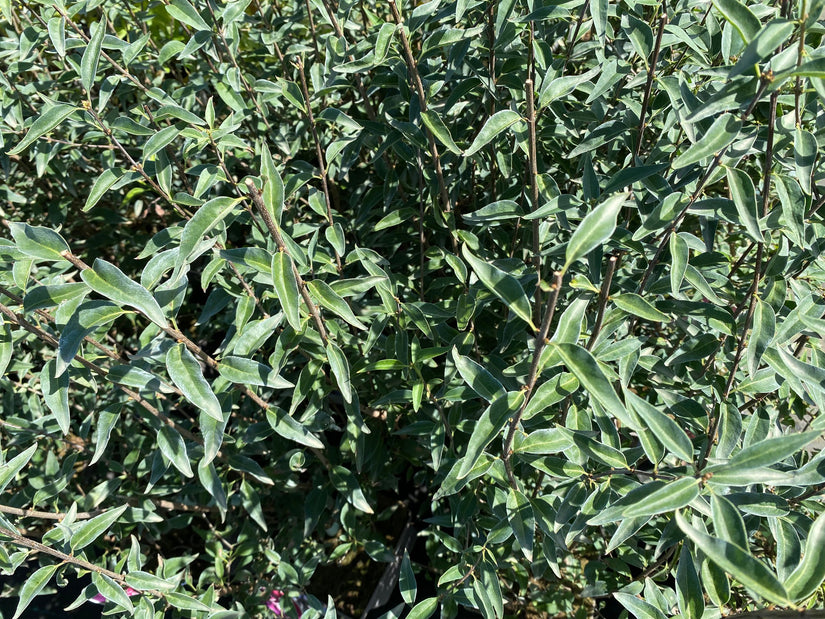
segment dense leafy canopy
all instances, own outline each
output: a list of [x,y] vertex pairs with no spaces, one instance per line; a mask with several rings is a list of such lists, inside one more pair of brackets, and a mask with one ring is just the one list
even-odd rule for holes
[[114,615],[236,618],[267,613],[267,591],[286,591],[308,618],[392,605],[389,595],[369,598],[378,584],[401,594],[387,617],[454,617],[463,606],[489,617],[614,613],[617,606],[635,617],[716,616],[773,605],[796,609],[822,604],[825,466],[819,438],[825,425],[825,317],[823,260],[825,180],[817,149],[825,124],[825,22],[819,21],[825,1],[677,0],[438,0],[412,4],[377,0],[0,0],[0,398],[0,570],[30,572],[19,590],[18,614],[38,595],[76,575],[93,574],[77,605],[102,595]]

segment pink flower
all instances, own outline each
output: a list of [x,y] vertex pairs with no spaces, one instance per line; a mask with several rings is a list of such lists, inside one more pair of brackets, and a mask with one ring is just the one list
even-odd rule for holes
[[274,616],[279,618],[284,616],[284,613],[280,605],[280,600],[284,595],[283,591],[279,590],[272,590],[269,598],[266,604],[267,608],[274,613]]

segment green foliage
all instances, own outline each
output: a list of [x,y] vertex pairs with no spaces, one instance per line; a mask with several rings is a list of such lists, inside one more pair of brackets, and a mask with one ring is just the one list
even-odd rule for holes
[[486,616],[588,616],[617,604],[633,617],[718,616],[776,605],[798,610],[823,604],[824,470],[820,436],[825,425],[825,273],[823,259],[825,180],[818,158],[825,92],[824,2],[602,0],[436,0],[415,5],[376,1],[143,0],[0,1],[0,223],[0,571],[26,571],[16,615],[74,575],[93,575],[75,606],[102,595],[112,616],[265,617],[268,591],[307,596],[306,618],[362,614],[376,585],[397,591],[399,605],[384,616],[455,617],[463,606]]

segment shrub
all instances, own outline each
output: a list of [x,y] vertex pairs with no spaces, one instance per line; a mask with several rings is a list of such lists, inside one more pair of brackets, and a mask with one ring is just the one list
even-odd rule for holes
[[712,616],[772,607],[796,609],[822,604],[825,464],[819,448],[825,380],[822,238],[823,173],[816,153],[823,130],[822,0],[747,5],[739,0],[434,1],[412,6],[363,0],[213,1],[0,1],[3,65],[0,122],[4,239],[0,239],[0,387],[2,391],[0,569],[31,571],[19,589],[18,615],[48,585],[91,573],[77,604],[103,598],[114,615],[236,617],[288,609],[287,596],[309,617],[393,606],[386,616],[453,617],[465,607],[489,617],[627,612],[637,617]]

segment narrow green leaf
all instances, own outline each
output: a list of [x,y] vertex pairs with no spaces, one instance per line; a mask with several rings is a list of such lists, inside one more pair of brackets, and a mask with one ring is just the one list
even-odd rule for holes
[[682,616],[688,619],[701,619],[705,609],[705,602],[700,579],[695,566],[691,549],[684,545],[680,552],[676,576],[676,587],[678,606]]
[[545,410],[549,407],[559,402],[578,389],[579,385],[578,379],[572,373],[563,373],[555,376],[543,383],[534,391],[532,396],[523,413],[522,418],[525,420],[529,419]]
[[415,576],[407,550],[405,548],[401,563],[399,575],[399,587],[402,597],[406,604],[410,605],[414,604],[417,593],[417,585]]
[[105,194],[116,182],[122,178],[125,172],[120,168],[106,168],[95,181],[82,209],[85,213],[95,206]]
[[736,139],[743,123],[733,114],[727,113],[722,115],[717,119],[703,136],[675,159],[672,164],[674,170],[681,169],[712,156],[721,151]]
[[467,385],[481,397],[490,402],[491,402],[505,394],[505,390],[499,381],[487,370],[469,358],[460,354],[455,346],[452,348],[452,357],[457,369]]
[[91,88],[94,83],[100,57],[102,43],[105,35],[106,27],[106,21],[103,19],[90,25],[90,40],[86,47],[81,60],[80,71],[81,83],[84,89],[90,94]]
[[523,391],[508,393],[499,397],[488,406],[473,427],[473,431],[469,440],[465,454],[461,460],[461,465],[457,477],[461,479],[467,476],[472,470],[485,449],[499,434],[507,422],[518,410],[523,403],[524,395]]
[[164,7],[169,15],[175,19],[199,31],[211,30],[209,26],[200,15],[188,0],[171,0],[171,2]]
[[744,227],[750,237],[757,242],[764,242],[758,221],[758,210],[754,184],[747,173],[736,168],[725,168],[732,198],[736,206],[740,222]]
[[818,149],[816,137],[811,133],[798,126],[795,131],[794,148],[794,157],[797,179],[801,188],[805,194],[811,195],[811,180]]
[[94,585],[100,594],[104,596],[107,600],[112,602],[123,608],[130,613],[134,613],[134,607],[129,597],[120,585],[107,575],[93,572],[92,579]]
[[181,132],[173,125],[162,128],[145,142],[143,148],[143,160],[146,161],[163,149],[175,139]]
[[430,597],[423,600],[414,606],[407,615],[407,619],[429,619],[435,612],[438,606],[438,597]]
[[17,455],[0,466],[0,492],[2,492],[8,485],[27,464],[37,449],[37,444],[35,443],[28,448]]
[[[180,593],[176,591],[169,591],[164,594],[164,599],[176,608],[183,610],[202,612],[208,612],[212,610],[209,606],[191,596]],[[167,5],[167,11],[169,8]]]
[[775,334],[776,320],[775,314],[772,307],[767,303],[760,299],[756,299],[756,306],[754,312],[753,325],[747,348],[747,360],[749,373],[753,378],[758,369],[763,355],[772,342]]
[[159,591],[171,591],[177,588],[177,584],[173,581],[155,575],[144,571],[136,570],[125,575],[126,584],[137,590],[142,591],[152,590]]
[[70,539],[70,545],[73,551],[78,551],[92,543],[109,529],[127,509],[129,505],[124,505],[107,511],[91,519],[84,522],[75,530]]
[[159,304],[148,290],[130,279],[116,266],[104,260],[97,258],[94,263],[92,269],[86,269],[81,272],[81,278],[91,289],[117,303],[136,308],[154,323],[164,328],[168,328],[168,322]]
[[671,291],[674,296],[679,294],[686,270],[689,256],[689,250],[686,242],[680,235],[675,233],[670,236],[669,246],[671,255],[670,276]]
[[523,453],[541,455],[549,455],[565,451],[573,445],[573,442],[568,435],[556,428],[544,428],[532,431],[522,439],[515,442],[514,453]]
[[492,115],[485,123],[477,135],[468,149],[463,153],[465,157],[471,156],[480,150],[498,135],[510,127],[521,119],[521,115],[511,110],[502,110]]
[[9,228],[18,250],[28,256],[51,261],[66,260],[61,253],[70,251],[68,244],[60,234],[48,228],[39,226],[30,226],[24,223],[10,222]]
[[637,425],[634,419],[629,414],[593,355],[584,348],[576,344],[563,343],[557,344],[551,342],[550,346],[556,347],[565,364],[589,393],[605,410],[609,414],[620,420],[626,426],[634,429]]
[[663,612],[652,604],[633,595],[621,592],[616,592],[612,595],[623,606],[637,619],[667,619]]
[[628,193],[620,193],[610,197],[585,216],[576,228],[567,245],[564,265],[562,271],[566,271],[573,262],[587,254],[610,238],[615,230],[618,213],[624,205],[629,195]]
[[291,257],[282,251],[277,251],[272,259],[272,275],[276,294],[289,324],[297,332],[302,331],[300,315],[300,299],[297,281],[294,271]]
[[345,495],[347,501],[357,509],[368,514],[374,513],[373,509],[368,503],[354,474],[347,469],[341,466],[333,466],[330,472],[330,478],[333,484],[338,491]]
[[530,303],[521,285],[516,278],[472,254],[467,246],[463,244],[462,253],[484,286],[504,302],[506,306],[535,330],[538,328],[532,323]]
[[305,427],[292,417],[285,411],[277,407],[270,407],[267,411],[267,420],[275,432],[284,438],[316,449],[324,449],[324,444]]
[[194,476],[190,463],[190,459],[183,439],[176,429],[163,424],[157,434],[157,445],[161,452],[185,477],[190,478]]
[[221,376],[233,383],[244,385],[255,385],[269,387],[275,389],[289,389],[295,385],[283,378],[271,368],[264,364],[248,358],[233,356],[228,356],[221,359],[218,366],[218,370]]
[[712,519],[715,532],[720,538],[737,546],[743,550],[748,550],[748,536],[744,521],[737,507],[728,499],[720,495],[714,494],[711,498]]
[[760,29],[755,38],[749,43],[728,75],[728,80],[753,69],[758,63],[771,54],[781,45],[788,40],[795,28],[795,24],[789,20],[779,19],[773,19]]
[[813,595],[820,587],[825,579],[825,563],[822,559],[822,550],[825,545],[825,514],[820,514],[811,527],[806,540],[804,554],[802,560],[785,582],[785,586],[791,598],[798,601],[802,601]]
[[453,153],[457,155],[463,154],[461,150],[454,142],[448,127],[444,123],[440,116],[432,110],[421,112],[421,118],[425,125],[436,138],[440,142],[445,146]]
[[183,344],[178,344],[169,350],[166,357],[166,367],[171,379],[189,401],[210,417],[219,422],[223,422],[223,414],[220,403],[203,375],[201,368],[194,356],[189,352]]
[[186,224],[180,238],[180,245],[176,263],[176,268],[183,266],[188,260],[203,237],[222,222],[228,215],[234,211],[241,198],[217,197],[206,202],[200,207]]
[[674,511],[687,505],[699,495],[699,480],[692,477],[684,477],[679,479],[669,482],[649,495],[642,501],[636,504],[625,507],[622,511],[622,517],[634,517],[647,516]]
[[34,597],[38,595],[48,583],[61,564],[44,566],[40,568],[27,578],[18,593],[19,601],[12,619],[17,619],[28,606]]
[[639,295],[632,293],[626,293],[615,295],[611,297],[616,306],[628,313],[653,322],[670,322],[670,317],[660,311],[651,303]]
[[322,306],[334,313],[351,325],[362,330],[367,330],[367,328],[355,315],[345,300],[340,296],[326,283],[321,280],[316,279],[310,281],[307,285],[311,293]]
[[46,363],[40,374],[40,383],[45,403],[56,419],[61,431],[64,435],[68,433],[70,428],[70,416],[68,396],[69,382],[69,377],[67,373],[63,373],[58,376],[56,372],[56,364],[54,358]]
[[733,544],[721,539],[713,537],[694,527],[677,510],[676,515],[676,521],[679,527],[696,545],[708,558],[730,574],[737,580],[760,596],[771,602],[785,606],[791,604],[788,594],[768,567],[749,553]]
[[342,350],[333,341],[328,341],[326,347],[327,357],[332,371],[345,402],[351,402],[353,395],[350,380],[350,371],[348,362]]
[[511,526],[515,537],[527,561],[533,562],[533,548],[535,529],[535,518],[532,507],[528,498],[522,493],[517,490],[511,489],[508,495],[506,506],[509,522]]
[[264,181],[262,197],[266,208],[275,223],[280,226],[285,196],[285,191],[282,179],[275,166],[269,150],[268,145],[264,142],[261,149],[261,159],[260,164],[262,180]]
[[74,359],[84,338],[102,325],[109,323],[127,311],[115,304],[108,301],[98,300],[82,302],[75,310],[61,332],[58,347],[58,354],[55,361],[55,376],[62,376]]
[[638,415],[659,441],[672,453],[682,460],[688,462],[693,462],[693,445],[686,433],[675,421],[651,404],[628,389],[625,393],[625,401]]
[[66,104],[56,104],[49,108],[33,122],[26,135],[13,149],[8,152],[9,155],[15,155],[20,153],[42,136],[51,131],[55,128],[79,108]]
[[792,433],[760,441],[745,448],[734,455],[728,463],[732,467],[744,469],[770,466],[796,453],[820,437],[821,431],[811,431],[799,433]]
[[713,4],[738,33],[745,44],[749,44],[756,36],[761,28],[761,23],[757,17],[743,4],[738,0],[713,0]]

